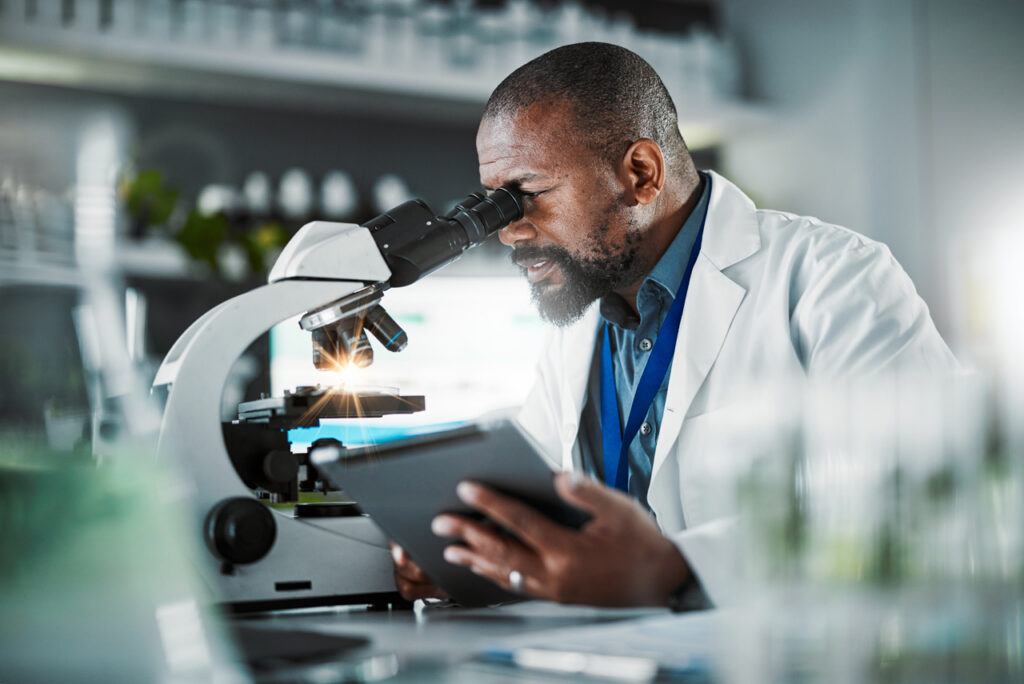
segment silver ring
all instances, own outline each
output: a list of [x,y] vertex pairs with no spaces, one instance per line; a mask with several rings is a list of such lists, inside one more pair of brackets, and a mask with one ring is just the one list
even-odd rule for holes
[[512,590],[517,593],[524,593],[524,576],[517,570],[511,570],[508,577],[509,584]]

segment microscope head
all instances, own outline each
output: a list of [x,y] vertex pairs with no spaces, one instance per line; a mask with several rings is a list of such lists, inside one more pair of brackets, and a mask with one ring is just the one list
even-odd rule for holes
[[[312,333],[314,367],[322,369],[336,369],[351,365],[363,368],[373,362],[373,351],[366,333],[370,332],[388,351],[401,351],[407,345],[407,335],[379,304],[383,292],[390,287],[406,286],[458,258],[467,249],[482,242],[493,233],[523,216],[522,195],[516,186],[503,186],[487,196],[473,192],[446,215],[438,216],[421,200],[408,201],[358,227],[317,222],[304,227],[286,247],[271,273],[271,281],[292,277],[364,281],[367,286],[301,317],[300,327]],[[306,233],[317,240],[316,244],[302,244]],[[333,233],[328,226],[337,226]]]

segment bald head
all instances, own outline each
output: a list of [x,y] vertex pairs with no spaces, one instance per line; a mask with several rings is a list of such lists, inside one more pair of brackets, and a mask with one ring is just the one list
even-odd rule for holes
[[696,171],[679,130],[675,106],[660,77],[646,61],[627,49],[606,43],[586,42],[556,48],[525,64],[502,81],[489,98],[483,119],[510,117],[537,103],[567,103],[574,114],[574,126],[562,133],[612,163],[617,162],[634,141],[648,137],[661,147],[668,172],[678,178],[696,177]]

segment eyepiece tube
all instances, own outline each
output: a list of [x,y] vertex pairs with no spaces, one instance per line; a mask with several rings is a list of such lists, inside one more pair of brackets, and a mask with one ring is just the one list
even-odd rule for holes
[[473,193],[460,202],[445,216],[434,216],[422,201],[410,201],[365,224],[372,234],[392,273],[389,283],[393,288],[408,285],[455,259],[465,250],[483,241],[492,233],[523,217],[522,193],[514,186],[502,186],[487,196]]
[[[460,204],[462,209],[453,213],[451,219],[460,224],[465,231],[469,242],[468,247],[480,243],[492,233],[521,218],[523,214],[521,194],[517,189],[507,186],[501,186],[489,196],[481,196],[474,193]],[[478,200],[470,203],[470,198]]]

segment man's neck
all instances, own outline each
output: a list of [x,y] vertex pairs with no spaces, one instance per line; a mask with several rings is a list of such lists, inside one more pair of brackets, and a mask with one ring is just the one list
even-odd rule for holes
[[699,202],[703,191],[704,179],[698,173],[698,180],[691,185],[685,200],[681,203],[672,203],[667,211],[652,222],[644,239],[645,246],[649,245],[648,260],[650,267],[642,276],[629,286],[615,290],[629,306],[633,312],[639,316],[637,298],[641,285],[665,253]]

